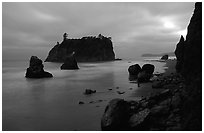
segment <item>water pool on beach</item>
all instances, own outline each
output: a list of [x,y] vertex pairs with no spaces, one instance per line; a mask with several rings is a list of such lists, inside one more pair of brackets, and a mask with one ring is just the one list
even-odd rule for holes
[[[142,90],[138,88],[136,83],[131,83],[129,80],[129,75],[127,70],[130,65],[137,63],[141,66],[146,63],[150,63],[155,65],[155,72],[164,72],[164,62],[144,61],[124,61],[105,62],[99,63],[79,63],[80,70],[66,70],[62,71],[59,69],[61,65],[60,63],[44,63],[44,69],[52,73],[54,77],[53,78],[35,79],[28,79],[24,78],[26,68],[28,67],[28,61],[14,61],[16,62],[3,61],[2,76],[2,126],[3,130],[27,130],[31,131],[42,130],[52,131],[60,130],[58,131],[67,130],[100,130],[100,120],[108,101],[114,98],[121,98],[129,100],[137,100],[143,95],[147,95],[151,92],[148,90]],[[83,94],[86,88],[96,90],[96,93],[88,96]],[[121,95],[116,92],[118,91],[125,92],[125,93]],[[78,101],[83,101],[85,104],[80,105]],[[115,88],[119,87],[119,89]]]

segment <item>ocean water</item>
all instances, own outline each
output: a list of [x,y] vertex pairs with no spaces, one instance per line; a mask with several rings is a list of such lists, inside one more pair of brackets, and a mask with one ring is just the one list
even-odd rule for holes
[[[149,89],[144,89],[138,88],[136,83],[129,80],[129,75],[127,70],[130,65],[137,63],[141,66],[146,63],[150,63],[155,65],[155,72],[164,72],[164,62],[146,61],[132,61],[122,60],[124,61],[119,61],[95,63],[79,63],[80,70],[60,70],[61,63],[44,63],[44,69],[52,73],[54,77],[53,78],[35,79],[25,79],[25,71],[28,66],[29,61],[3,61],[2,74],[2,126],[3,130],[16,130],[39,131],[47,131],[80,130],[84,131],[89,130],[100,130],[100,120],[107,104],[112,98],[122,98],[128,100],[138,100],[142,96],[148,95],[153,90]],[[96,90],[96,93],[91,95],[84,95],[83,93],[87,89],[91,89]],[[121,95],[116,92],[118,91],[125,92],[125,93]],[[77,104],[82,101],[86,104]]]

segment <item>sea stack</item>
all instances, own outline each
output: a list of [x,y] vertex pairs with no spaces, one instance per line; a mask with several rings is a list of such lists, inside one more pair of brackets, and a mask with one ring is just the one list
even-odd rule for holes
[[44,66],[42,63],[42,60],[40,59],[36,56],[31,56],[30,60],[29,69],[28,67],[26,73],[25,77],[28,78],[49,78],[54,76],[50,73],[43,70]]
[[75,54],[75,52],[74,52],[69,56],[67,57],[64,63],[61,67],[62,70],[70,70],[79,69],[78,64],[77,66],[77,62],[74,56]]
[[48,56],[45,61],[50,62],[65,62],[65,61],[67,57],[68,56],[74,52],[75,52],[75,57],[78,62],[86,62],[105,61],[111,61],[115,60],[115,54],[113,50],[113,45],[111,39],[111,37],[104,37],[103,35],[99,34],[97,37],[95,36],[84,37],[80,39],[69,39],[67,33],[64,33],[63,37],[63,41],[54,46],[49,53]]

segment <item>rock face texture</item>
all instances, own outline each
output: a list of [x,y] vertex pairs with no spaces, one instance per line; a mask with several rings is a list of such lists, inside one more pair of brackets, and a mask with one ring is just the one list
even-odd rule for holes
[[40,59],[36,56],[32,56],[30,59],[30,63],[29,68],[28,67],[26,73],[25,77],[28,78],[42,78],[53,77],[51,73],[44,71],[44,65],[42,64],[42,60]]
[[187,130],[201,130],[202,128],[202,118],[201,120],[202,114],[202,3],[198,1],[195,5],[195,7],[193,15],[188,26],[188,30],[186,38],[186,40],[182,39],[180,41],[177,45],[177,47],[175,51],[176,56],[178,60],[176,68],[178,72],[180,72],[185,79],[186,85],[186,96],[188,97],[184,103],[183,109],[182,111],[184,120],[183,121],[183,128]]
[[98,37],[84,37],[80,39],[68,39],[68,35],[66,34],[63,35],[64,38],[61,44],[59,43],[53,47],[49,53],[49,54],[45,61],[50,62],[63,62],[65,61],[67,56],[71,54],[73,52],[75,52],[75,57],[78,63],[79,62],[86,62],[105,61],[110,61],[115,60],[115,54],[114,54],[112,42],[110,37],[105,37],[100,34],[99,35]]
[[64,70],[70,70],[79,69],[78,64],[77,66],[77,62],[74,56],[74,53],[71,54],[71,55],[67,57],[64,63],[63,65],[62,63],[61,69]]
[[103,116],[102,117],[101,122],[101,126],[102,130],[106,131],[123,130],[127,130],[128,113],[128,106],[127,102],[122,99],[114,99],[110,101],[105,110],[105,112]]

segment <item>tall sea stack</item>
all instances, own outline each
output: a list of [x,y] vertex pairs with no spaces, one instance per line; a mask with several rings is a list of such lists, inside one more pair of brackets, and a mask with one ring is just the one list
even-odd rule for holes
[[84,37],[80,39],[70,39],[68,38],[68,34],[65,33],[63,36],[63,40],[61,44],[59,43],[53,47],[49,53],[49,54],[45,61],[50,62],[64,62],[67,56],[74,52],[75,52],[75,57],[78,63],[79,62],[86,62],[105,61],[110,61],[115,60],[115,54],[113,50],[113,47],[112,42],[110,37],[104,37],[103,35],[99,34],[98,37],[94,37],[90,36],[88,37]]

